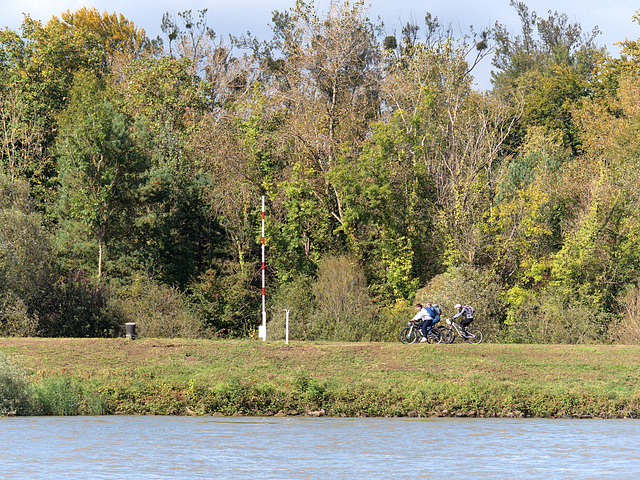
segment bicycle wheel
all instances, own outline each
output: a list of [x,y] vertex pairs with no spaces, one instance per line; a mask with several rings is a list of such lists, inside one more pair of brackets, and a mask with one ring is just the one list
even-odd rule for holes
[[431,344],[438,344],[442,342],[443,340],[443,336],[441,331],[437,328],[432,328],[429,332],[427,336],[427,342]]
[[453,329],[443,327],[441,330],[442,335],[444,344],[448,344],[452,343],[455,339],[455,335]]
[[483,339],[483,335],[481,330],[477,328],[471,328],[467,330],[467,332],[466,341],[471,344],[479,344],[481,343]]
[[409,327],[404,327],[400,332],[398,335],[398,340],[400,340],[400,343],[407,343],[407,334],[409,331]]
[[446,341],[446,337],[449,330],[450,329],[444,326],[439,326],[438,329],[440,331],[443,338],[443,341]]
[[417,328],[407,328],[408,331],[406,335],[407,343],[412,344],[418,341],[418,339],[422,337],[421,336],[418,331]]
[[408,335],[410,328],[408,327],[406,327],[400,331],[399,335],[399,339],[401,343],[405,344],[409,343],[407,337],[407,333]]

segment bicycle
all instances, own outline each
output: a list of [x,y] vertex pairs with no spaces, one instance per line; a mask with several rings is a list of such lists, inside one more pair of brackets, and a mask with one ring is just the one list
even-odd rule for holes
[[[399,340],[404,344],[411,344],[421,340],[424,337],[421,329],[415,321],[408,321],[408,326],[401,330],[399,334]],[[432,326],[429,330],[427,337],[426,336],[427,343],[438,344],[444,341],[443,328],[441,327]]]
[[443,339],[446,344],[450,344],[454,342],[457,334],[462,339],[471,344],[480,344],[483,339],[483,332],[478,328],[468,328],[463,332],[461,325],[450,319],[446,319],[446,322],[449,327],[444,329],[443,334]]

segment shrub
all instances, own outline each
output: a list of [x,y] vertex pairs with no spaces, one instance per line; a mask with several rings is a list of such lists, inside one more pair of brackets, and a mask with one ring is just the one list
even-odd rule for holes
[[138,279],[129,287],[119,292],[118,303],[125,320],[137,323],[137,334],[142,337],[171,338],[179,337],[186,338],[196,338],[202,336],[203,332],[202,322],[189,309],[185,297],[179,290],[168,286],[156,283],[149,279]]
[[102,398],[94,392],[90,392],[83,388],[81,384],[71,377],[67,376],[56,376],[43,379],[42,383],[35,385],[33,389],[33,394],[34,402],[38,407],[39,412],[45,415],[67,416],[87,414],[88,415],[102,415],[107,413],[106,405]]
[[375,310],[371,299],[367,291],[366,279],[363,270],[354,257],[340,256],[329,256],[324,258],[319,262],[316,281],[313,287],[313,293],[319,307],[312,319],[312,327],[309,333],[309,339],[317,339],[343,341],[355,341],[363,339],[375,318]]
[[218,336],[243,337],[255,330],[258,324],[262,322],[260,311],[261,302],[260,289],[257,285],[255,273],[259,268],[257,262],[239,261],[213,261],[212,268],[203,273],[198,280],[189,286],[191,304],[197,311],[208,334],[214,334]]
[[398,334],[400,330],[406,326],[407,321],[415,315],[415,311],[410,302],[404,299],[398,299],[395,303],[382,308],[378,319],[370,324],[364,339],[370,341],[398,341]]
[[27,307],[22,299],[18,297],[12,292],[7,292],[0,297],[0,336],[33,336],[37,333],[38,323],[38,319],[37,314],[33,314],[29,312]]
[[312,290],[313,280],[306,276],[299,276],[286,283],[281,284],[274,295],[270,312],[270,320],[268,326],[268,339],[284,339],[286,332],[286,314],[285,310],[289,310],[289,340],[308,340],[313,328],[313,321],[317,306]]
[[619,321],[613,323],[610,333],[610,339],[617,342],[625,344],[636,344],[640,343],[640,281],[638,284],[634,285],[621,295],[618,301],[622,311],[622,315]]
[[100,284],[82,272],[74,272],[60,279],[50,290],[40,307],[39,335],[51,337],[113,337],[119,335],[121,319],[110,301],[110,291],[104,284]]
[[51,281],[50,267],[51,251],[50,246],[43,229],[40,224],[38,215],[32,214],[26,214],[16,209],[0,209],[0,292],[12,291],[27,303],[37,296],[41,288]]
[[12,364],[0,353],[0,416],[17,415],[31,415],[37,413],[36,409],[32,400],[32,391],[22,372]]
[[29,213],[33,211],[33,206],[30,198],[29,187],[27,182],[19,178],[12,179],[8,176],[1,172],[0,173],[0,210],[9,209],[16,209],[21,212],[25,213]]
[[34,397],[43,414],[48,415],[66,416],[79,414],[82,395],[79,385],[69,377],[50,377],[43,380],[42,384],[38,385],[34,388]]
[[503,340],[507,342],[526,343],[553,343],[576,344],[592,343],[603,340],[606,336],[606,331],[603,327],[610,321],[603,312],[594,312],[589,307],[566,298],[560,293],[553,291],[519,293],[519,303],[511,305],[502,334]]
[[281,285],[274,297],[271,309],[271,320],[269,324],[269,338],[282,339],[285,335],[285,324],[286,318],[285,309],[289,310],[289,338],[293,340],[324,340],[343,341],[376,340],[386,338],[387,334],[378,321],[375,308],[367,291],[366,279],[362,268],[353,257],[341,256],[327,256],[319,262],[316,282],[312,281],[309,277],[301,276]]
[[38,319],[38,311],[42,303],[42,293],[46,292],[52,282],[51,263],[51,246],[38,214],[33,212],[28,193],[28,185],[18,180],[14,182],[9,181],[6,176],[0,174],[0,335],[21,336],[36,334]]
[[[289,340],[309,340],[313,339],[340,340],[395,341],[398,332],[406,320],[412,316],[409,304],[403,299],[377,312],[364,290],[353,297],[360,300],[366,307],[360,310],[356,309],[347,316],[347,325],[335,328],[334,323],[327,311],[323,311],[317,298],[318,282],[314,283],[309,277],[301,276],[281,285],[274,296],[268,328],[268,339],[284,339],[286,332],[286,314],[285,310],[289,310]],[[320,277],[323,285],[330,280]]]

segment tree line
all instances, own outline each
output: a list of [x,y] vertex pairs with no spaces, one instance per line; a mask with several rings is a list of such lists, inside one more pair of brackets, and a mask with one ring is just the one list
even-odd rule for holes
[[[640,331],[640,200],[637,186],[640,116],[640,49],[636,41],[624,40],[618,58],[597,44],[598,28],[586,31],[564,13],[539,14],[513,0],[522,30],[513,33],[500,24],[459,34],[430,14],[390,35],[371,18],[362,0],[335,2],[327,13],[318,13],[313,2],[298,0],[289,10],[273,12],[271,38],[263,40],[247,34],[222,41],[207,24],[206,10],[163,15],[163,38],[149,39],[144,30],[121,15],[83,8],[43,23],[26,16],[19,31],[0,29],[0,335],[83,336],[122,336],[124,322],[135,321],[144,336],[254,336],[261,321],[261,196],[266,197],[267,295],[271,338],[282,334],[285,309],[290,311],[292,339],[393,340],[415,301],[435,301],[451,314],[454,302],[476,306],[478,324],[492,341],[538,343],[636,342]],[[473,89],[474,70],[480,61],[493,62],[491,91]]]

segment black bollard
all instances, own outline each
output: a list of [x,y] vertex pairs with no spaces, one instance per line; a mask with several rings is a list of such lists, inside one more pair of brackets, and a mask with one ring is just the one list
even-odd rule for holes
[[126,338],[129,339],[135,339],[136,337],[135,331],[136,323],[131,322],[125,324],[126,328]]

